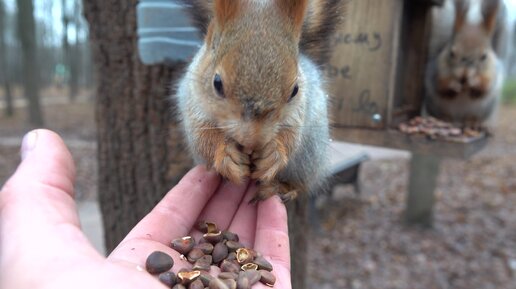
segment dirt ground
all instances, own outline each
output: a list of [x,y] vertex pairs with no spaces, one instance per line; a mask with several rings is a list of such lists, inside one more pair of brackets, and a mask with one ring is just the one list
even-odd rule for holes
[[[516,289],[516,125],[516,106],[502,108],[495,137],[484,151],[467,161],[447,160],[443,162],[438,186],[434,228],[430,230],[405,227],[402,222],[409,162],[404,159],[365,162],[361,172],[362,194],[356,195],[348,188],[343,188],[334,195],[330,204],[320,209],[321,225],[311,234],[308,267],[310,288],[401,289],[434,288],[449,289]],[[56,104],[45,106],[44,111],[48,127],[60,133],[69,145],[77,165],[77,197],[79,201],[96,200],[96,149],[93,106],[91,102],[85,100],[72,104]],[[0,185],[11,175],[19,160],[18,147],[22,135],[31,128],[25,125],[26,116],[23,109],[18,109],[15,119],[7,119],[0,109]]]

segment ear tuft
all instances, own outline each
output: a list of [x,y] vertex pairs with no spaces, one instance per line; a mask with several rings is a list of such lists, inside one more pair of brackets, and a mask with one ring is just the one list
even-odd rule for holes
[[482,4],[482,5],[483,26],[490,35],[494,30],[496,25],[496,21],[499,8],[500,4],[500,0],[484,0]]
[[466,0],[455,0],[455,16],[454,29],[454,33],[456,33],[460,30],[461,30],[464,25],[466,21],[469,8],[469,2]]

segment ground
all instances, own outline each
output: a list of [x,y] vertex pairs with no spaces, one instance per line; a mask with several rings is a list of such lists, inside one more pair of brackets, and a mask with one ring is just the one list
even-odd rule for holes
[[[516,289],[516,125],[516,105],[501,108],[498,128],[494,138],[485,150],[469,160],[444,160],[438,186],[434,228],[429,230],[404,226],[402,220],[407,184],[408,158],[376,159],[364,163],[361,172],[362,193],[358,196],[347,186],[336,191],[331,202],[319,209],[321,221],[311,234],[308,267],[310,288],[347,288],[416,289],[451,288],[458,289],[485,288]],[[70,147],[77,166],[77,199],[79,203],[90,203],[96,200],[96,150],[93,106],[91,97],[86,92],[72,105],[64,98],[52,98],[45,94],[47,105],[43,106],[48,128],[60,132]],[[21,104],[14,119],[7,119],[0,110],[0,185],[12,174],[19,160],[18,148],[22,135],[31,127],[24,124],[26,119],[25,110]]]

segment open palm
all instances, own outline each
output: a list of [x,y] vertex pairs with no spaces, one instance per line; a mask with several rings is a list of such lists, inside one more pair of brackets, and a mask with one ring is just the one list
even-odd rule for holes
[[[179,258],[179,254],[168,246],[171,240],[188,235],[198,237],[202,234],[193,228],[200,219],[216,223],[222,229],[227,229],[238,234],[241,243],[258,251],[273,264],[277,282],[275,288],[290,289],[290,262],[286,210],[277,196],[255,206],[247,204],[254,194],[254,186],[237,186],[221,180],[219,176],[199,166],[190,171],[163,199],[126,237],[112,253],[106,258],[95,250],[81,231],[73,195],[75,168],[70,154],[63,142],[56,134],[45,130],[39,130],[30,133],[25,139],[22,151],[24,159],[13,176],[8,180],[0,192],[0,288],[56,288],[166,288],[155,277],[142,270],[148,255],[155,250],[166,252],[175,259],[174,271],[192,266]],[[268,288],[260,284],[252,288]]]

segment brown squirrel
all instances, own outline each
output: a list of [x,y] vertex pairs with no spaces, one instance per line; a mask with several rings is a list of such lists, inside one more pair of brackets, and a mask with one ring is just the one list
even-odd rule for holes
[[457,0],[454,2],[455,14],[453,26],[449,28],[453,31],[450,39],[438,53],[431,59],[427,70],[425,82],[426,91],[425,106],[426,112],[432,116],[464,126],[476,128],[484,127],[494,114],[501,93],[501,89],[504,77],[504,71],[500,55],[495,49],[502,50],[501,45],[494,46],[504,39],[493,39],[500,28],[500,19],[503,15],[500,0],[487,0],[475,1],[480,7],[480,21],[473,23],[467,19],[473,1]]
[[277,194],[285,201],[292,200],[299,193],[312,192],[321,184],[327,175],[327,148],[329,141],[328,112],[328,97],[325,91],[320,67],[328,60],[331,37],[342,15],[344,5],[342,0],[207,0],[183,0],[188,6],[195,24],[204,35],[204,43],[189,66],[186,73],[179,83],[175,98],[189,148],[197,163],[204,163],[234,183],[241,183],[247,178],[257,180],[258,190],[252,201],[256,202]]

